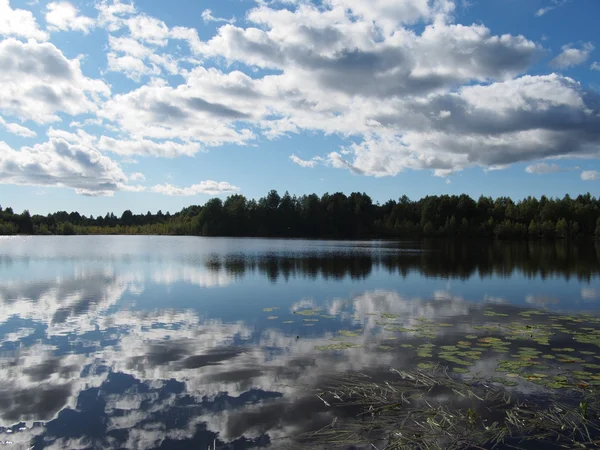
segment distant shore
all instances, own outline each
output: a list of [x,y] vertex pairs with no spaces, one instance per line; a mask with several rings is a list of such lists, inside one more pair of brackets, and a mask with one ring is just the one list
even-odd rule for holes
[[371,239],[404,238],[413,239],[439,237],[450,238],[495,238],[505,240],[565,240],[596,237],[600,239],[600,200],[588,194],[572,198],[567,195],[563,199],[529,197],[516,202],[506,196],[495,199],[481,196],[477,201],[466,195],[429,196],[414,202],[405,196],[382,204],[376,203],[365,193],[352,193],[349,197],[342,193],[318,195],[290,196],[287,192],[282,196],[271,190],[266,197],[255,200],[239,195],[233,195],[224,200],[213,198],[203,205],[193,205],[173,214],[163,212],[138,214],[126,209],[119,217],[112,213],[95,217],[62,211],[46,215],[31,215],[28,210],[16,214],[12,208],[0,208],[0,235],[172,235],[242,237],[330,239]]

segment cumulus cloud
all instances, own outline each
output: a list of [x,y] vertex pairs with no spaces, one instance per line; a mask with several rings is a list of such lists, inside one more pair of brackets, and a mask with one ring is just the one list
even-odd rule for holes
[[40,29],[32,13],[29,11],[21,9],[12,9],[9,0],[0,0],[0,35],[22,37],[27,39],[31,38],[40,41],[45,41],[49,38],[48,34]]
[[[573,79],[556,74],[530,76],[524,74],[545,53],[542,47],[523,35],[496,35],[483,24],[459,24],[454,16],[455,2],[448,0],[376,0],[367,4],[358,0],[328,0],[317,5],[311,2],[260,2],[248,11],[243,25],[213,16],[211,10],[204,10],[203,19],[208,22],[222,22],[213,37],[203,41],[194,28],[169,27],[163,20],[138,12],[132,4],[114,0],[97,1],[97,25],[109,31],[106,68],[145,85],[112,96],[106,83],[83,76],[78,60],[68,60],[53,44],[23,43],[10,38],[0,44],[0,63],[9,69],[0,73],[0,83],[8,88],[0,92],[0,114],[45,123],[60,120],[61,115],[96,114],[97,124],[119,133],[118,137],[101,136],[85,143],[88,147],[125,156],[142,155],[161,157],[192,156],[198,152],[226,144],[249,145],[261,138],[273,139],[306,131],[338,135],[345,140],[342,147],[306,161],[293,154],[290,161],[303,167],[314,167],[320,163],[360,175],[393,176],[405,170],[427,170],[441,178],[469,167],[498,170],[518,162],[528,162],[531,173],[548,170],[540,160],[567,158],[594,158],[600,156],[600,98]],[[551,64],[562,69],[585,62],[593,49],[592,43],[565,46]],[[49,4],[49,11],[64,11],[64,29],[90,29],[74,25],[81,15],[58,1]],[[173,195],[194,195],[195,189],[164,185],[146,189]],[[187,43],[193,54],[186,58],[180,55],[176,40]],[[215,57],[221,69],[204,67],[200,62]],[[166,80],[166,74],[177,74],[182,81]],[[143,186],[123,185],[122,189],[145,190]],[[255,69],[268,69],[266,75]]]
[[160,185],[156,185],[149,189],[153,192],[171,196],[192,196],[200,194],[217,195],[227,193],[231,193],[240,191],[240,188],[227,182],[219,182],[208,180],[187,187],[181,188],[167,183]]
[[127,19],[125,23],[129,29],[130,35],[135,39],[159,46],[164,46],[167,44],[169,36],[170,36],[169,29],[163,21],[147,15],[139,14]]
[[236,18],[232,17],[231,19],[227,19],[213,16],[211,11],[210,9],[206,9],[201,14],[202,18],[205,23],[214,22],[221,22],[228,23],[232,24],[236,22]]
[[598,171],[592,170],[588,170],[586,171],[582,171],[581,175],[581,179],[585,181],[592,181],[599,180],[600,178],[600,172]]
[[145,44],[131,37],[127,36],[116,37],[111,35],[109,39],[110,52],[107,54],[108,70],[122,73],[129,78],[137,82],[139,82],[143,76],[155,76],[164,73],[175,74],[179,72],[179,67],[177,62],[171,55],[158,53],[149,44]]
[[543,163],[538,163],[530,165],[525,169],[526,172],[532,174],[547,174],[556,173],[561,171],[561,167],[557,164],[550,164],[541,162]]
[[79,15],[79,11],[71,3],[64,1],[59,2],[51,2],[47,4],[46,21],[51,31],[80,31],[87,35],[95,25],[94,19],[84,16]]
[[594,61],[596,62],[593,62],[590,68],[591,70],[600,71],[600,62]]
[[70,143],[63,139],[55,137],[44,143],[22,148],[18,151],[11,148],[4,142],[0,142],[0,183],[9,184],[56,187],[66,187],[74,189],[79,194],[96,196],[103,195],[112,195],[127,178],[117,163],[105,156],[95,149],[81,144]]
[[31,41],[26,43],[10,38],[0,42],[0,83],[3,87],[0,91],[0,112],[17,117],[23,120],[32,120],[42,124],[60,120],[58,113],[62,112],[73,115],[96,111],[100,98],[110,95],[110,88],[102,81],[89,78],[82,74],[79,59],[69,60],[52,43],[38,43]]
[[157,75],[161,73],[160,69],[146,65],[142,59],[133,56],[127,55],[120,56],[112,52],[107,55],[107,60],[108,64],[107,67],[109,71],[118,72],[122,73],[129,78],[137,82],[141,80],[142,76],[149,75]]
[[99,149],[121,155],[132,155],[149,156],[173,158],[181,156],[193,156],[201,150],[199,143],[179,143],[171,141],[156,142],[148,139],[128,140],[119,140],[105,136],[101,136],[98,142]]
[[136,12],[135,6],[130,2],[123,2],[120,0],[101,0],[96,3],[96,8],[99,12],[98,19],[98,24],[103,27],[112,32],[116,31],[123,27],[127,18]]
[[139,172],[133,172],[129,177],[130,180],[135,181],[143,181],[146,179],[144,174]]
[[298,157],[294,154],[290,156],[290,160],[296,164],[302,167],[307,168],[314,168],[318,163],[319,162],[323,159],[319,157],[315,157],[309,160],[304,160]]
[[19,124],[6,122],[4,118],[0,116],[0,126],[2,126],[8,131],[13,134],[23,137],[33,137],[37,136],[37,133],[30,129]]
[[591,53],[595,47],[590,41],[582,44],[580,48],[576,47],[572,44],[569,44],[562,47],[562,52],[550,62],[550,66],[559,69],[564,69],[582,64],[583,63],[588,60]]
[[[256,137],[249,128],[236,127],[236,122],[268,113],[268,104],[257,104],[260,94],[252,91],[254,82],[241,72],[225,74],[215,69],[196,68],[186,76],[187,82],[174,88],[163,84],[146,85],[127,93],[115,96],[105,104],[99,113],[100,117],[118,123],[120,128],[138,137],[154,139],[183,139],[187,141],[197,141],[207,146],[215,146],[227,143],[245,144]],[[234,98],[233,93],[239,94]]]

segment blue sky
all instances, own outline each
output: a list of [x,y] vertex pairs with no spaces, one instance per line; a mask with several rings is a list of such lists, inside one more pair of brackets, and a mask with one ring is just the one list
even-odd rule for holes
[[202,204],[211,197],[240,193],[255,199],[272,189],[293,194],[364,191],[380,202],[405,194],[414,199],[431,194],[508,195],[516,199],[531,195],[598,194],[600,177],[600,75],[599,2],[595,0],[296,0],[142,1],[134,3],[111,0],[88,1],[0,0],[0,205],[40,214],[63,209],[97,215],[112,211],[176,211],[190,204]]

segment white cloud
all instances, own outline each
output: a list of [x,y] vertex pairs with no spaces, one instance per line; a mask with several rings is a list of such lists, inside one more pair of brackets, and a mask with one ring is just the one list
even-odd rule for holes
[[111,50],[107,55],[108,65],[108,70],[122,73],[129,78],[139,83],[143,76],[152,76],[160,75],[164,72],[171,74],[175,74],[179,73],[179,68],[178,63],[171,55],[157,53],[155,48],[150,47],[151,44],[144,44],[137,40],[127,36],[115,37],[111,35],[109,38],[109,46]]
[[600,178],[600,172],[598,171],[592,170],[588,170],[586,171],[582,171],[581,175],[581,179],[585,181],[592,181],[599,180]]
[[12,9],[9,0],[0,0],[0,35],[22,37],[27,39],[31,38],[40,41],[45,41],[49,38],[48,34],[40,29],[32,13],[29,11],[21,9]]
[[164,22],[153,17],[142,14],[131,17],[125,21],[129,28],[131,37],[137,40],[144,41],[150,44],[161,46],[166,46],[169,36],[169,30],[167,26]]
[[556,173],[561,171],[561,167],[556,164],[550,164],[542,162],[543,163],[538,163],[530,165],[525,169],[526,172],[532,174],[547,174]]
[[591,70],[600,71],[600,62],[596,61],[595,62],[594,61],[590,67]]
[[119,140],[105,136],[101,136],[98,142],[98,149],[105,151],[109,151],[121,155],[132,155],[149,156],[173,158],[181,156],[193,156],[201,150],[200,144],[196,143],[179,143],[171,141],[156,142],[147,139],[125,140]]
[[232,17],[231,19],[227,19],[213,16],[211,11],[210,9],[206,9],[201,14],[202,18],[205,23],[214,22],[219,22],[228,23],[232,24],[236,22],[236,18]]
[[74,115],[95,111],[100,98],[110,94],[110,88],[103,81],[87,78],[82,73],[79,60],[69,60],[51,43],[38,43],[31,41],[24,43],[11,38],[0,42],[0,83],[3,87],[0,91],[0,112],[17,117],[23,120],[32,120],[39,123],[46,123],[60,120],[59,112]]
[[143,173],[137,172],[133,173],[129,176],[129,178],[130,180],[135,181],[143,181],[146,179]]
[[564,69],[582,64],[587,61],[591,53],[595,47],[590,41],[581,45],[581,48],[574,47],[573,44],[569,44],[562,47],[562,52],[550,62],[550,66],[560,69]]
[[551,11],[560,7],[564,5],[570,1],[571,0],[550,0],[550,5],[546,7],[543,7],[537,10],[535,14],[537,17],[541,17],[545,15]]
[[293,154],[293,155],[290,156],[290,160],[296,164],[302,167],[307,168],[313,168],[323,159],[319,157],[315,157],[309,160],[304,160],[300,158]]
[[[187,82],[175,88],[162,84],[146,85],[125,94],[115,96],[105,104],[99,116],[118,124],[119,128],[139,138],[145,138],[165,140],[176,139],[201,142],[205,146],[217,146],[226,143],[244,144],[256,137],[250,129],[236,126],[237,121],[268,113],[268,105],[258,103],[260,93],[252,92],[254,81],[240,72],[224,74],[214,69],[205,69],[201,67],[194,70],[187,75]],[[260,87],[267,83],[259,82]],[[228,104],[221,103],[222,99]],[[197,145],[194,152],[199,150]]]
[[160,185],[156,185],[149,189],[153,192],[173,196],[192,196],[200,194],[217,195],[225,193],[230,193],[237,192],[241,189],[226,182],[218,182],[210,180],[206,180],[188,187],[180,188],[167,183]]
[[133,4],[128,2],[124,3],[119,0],[101,0],[96,3],[96,8],[99,12],[98,20],[98,24],[104,27],[111,32],[116,31],[124,26],[127,17],[133,14],[135,14],[136,10]]
[[64,1],[58,2],[51,2],[47,4],[46,20],[51,31],[70,31],[80,31],[87,35],[95,26],[95,21],[89,17],[79,15],[79,11],[71,3]]
[[[594,158],[600,156],[600,122],[597,94],[590,92],[573,79],[556,74],[533,76],[523,75],[545,52],[534,41],[519,35],[495,35],[483,24],[457,24],[451,0],[376,0],[367,4],[358,0],[325,0],[317,6],[311,2],[262,2],[248,11],[243,25],[223,24],[211,39],[201,41],[195,28],[169,27],[161,19],[138,13],[132,4],[114,0],[97,2],[98,25],[119,36],[108,36],[107,70],[121,73],[144,86],[112,96],[106,83],[83,76],[78,60],[69,60],[52,44],[23,43],[10,38],[0,43],[0,64],[9,68],[0,73],[0,114],[45,123],[85,113],[97,116],[72,120],[73,125],[103,125],[118,137],[89,138],[80,133],[63,137],[68,143],[80,138],[87,147],[126,156],[143,155],[162,157],[194,156],[197,152],[225,144],[250,145],[260,137],[270,139],[308,131],[346,138],[343,147],[306,161],[293,154],[289,159],[303,167],[314,167],[319,163],[369,176],[392,176],[405,170],[427,170],[441,178],[471,166],[497,170],[518,162],[532,162],[527,170],[539,173],[548,164],[535,161],[565,158]],[[87,25],[74,25],[81,16],[70,4],[53,2],[48,5],[48,12],[64,11],[53,20],[58,28],[88,30]],[[551,62],[558,68],[585,62],[594,47],[589,43],[563,47],[563,53]],[[192,195],[193,189],[162,185],[156,191]],[[185,40],[195,55],[182,57],[173,40]],[[204,68],[203,61],[215,57],[223,69]],[[202,17],[207,22],[226,21],[205,10]],[[141,190],[145,187],[122,185],[120,189]],[[166,74],[179,74],[184,82],[175,81]],[[258,68],[275,69],[264,76]],[[232,63],[252,74],[232,69]]]
[[93,148],[88,147],[80,143],[75,144],[58,137],[51,137],[47,142],[28,147],[23,147],[18,151],[11,148],[5,143],[0,141],[0,183],[23,185],[72,188],[79,194],[95,196],[104,195],[112,195],[127,179],[119,165]]
[[107,54],[108,67],[107,65],[109,71],[118,72],[122,73],[129,78],[137,82],[141,80],[142,76],[159,75],[161,72],[159,68],[146,65],[142,59],[129,55],[119,56],[113,52]]
[[449,14],[453,12],[455,8],[454,2],[447,0],[435,0],[431,1],[423,0],[407,0],[403,1],[391,0],[374,0],[367,3],[360,0],[329,0],[326,2],[335,8],[351,10],[353,14],[361,18],[366,21],[372,21],[382,28],[383,32],[388,34],[396,30],[403,24],[411,24],[420,20],[431,20],[440,19],[445,20]]
[[0,116],[0,125],[7,129],[11,133],[23,137],[33,137],[37,136],[37,133],[30,129],[19,124],[6,122],[4,118]]

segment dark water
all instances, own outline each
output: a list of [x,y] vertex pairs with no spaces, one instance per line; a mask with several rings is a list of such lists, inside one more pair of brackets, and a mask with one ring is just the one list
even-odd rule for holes
[[[430,361],[422,342],[451,345],[471,334],[504,335],[521,340],[519,323],[568,322],[593,334],[600,305],[600,246],[596,244],[508,244],[480,242],[351,242],[173,237],[21,237],[0,239],[0,441],[12,448],[49,448],[206,449],[215,442],[219,450],[283,445],[286,437],[318,428],[331,421],[334,413],[310,391],[344,372],[389,372],[390,368],[408,369]],[[451,354],[447,365],[495,376],[501,349],[482,341],[483,350],[467,364],[455,364]],[[531,346],[555,357],[582,340],[572,333],[545,336],[530,332]],[[578,363],[588,364],[590,382],[595,382],[598,342],[592,339]],[[524,381],[518,389],[546,389],[543,384]],[[585,319],[573,319],[573,313],[588,313]],[[340,344],[353,348],[334,350]]]

